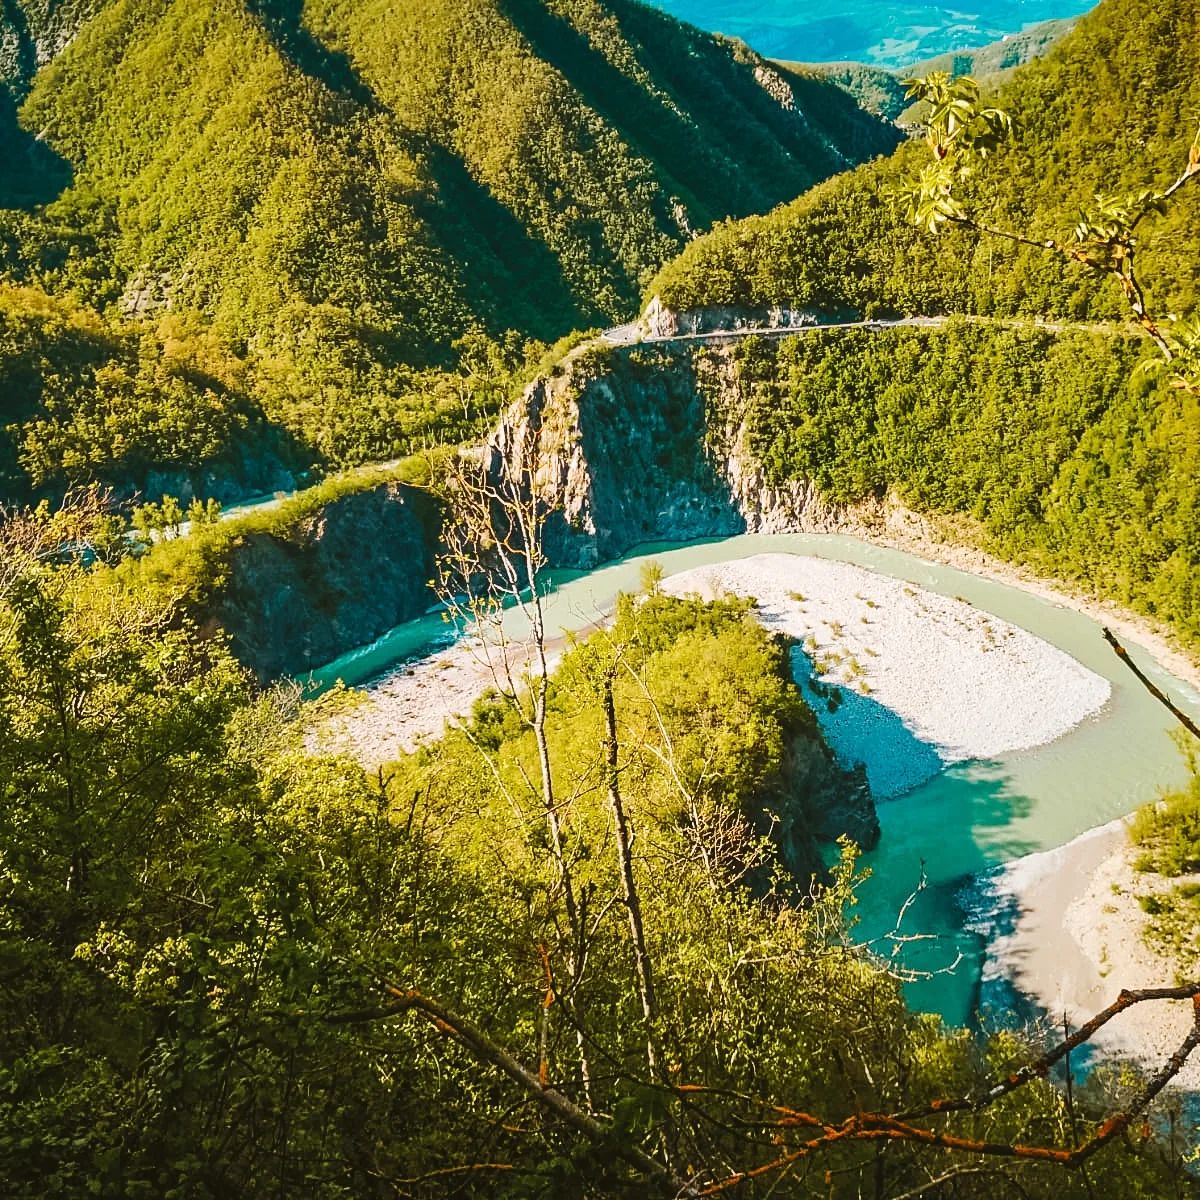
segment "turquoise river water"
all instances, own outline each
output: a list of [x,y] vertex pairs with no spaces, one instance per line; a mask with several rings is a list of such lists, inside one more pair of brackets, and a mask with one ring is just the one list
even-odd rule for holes
[[[846,537],[827,535],[745,535],[697,543],[645,545],[625,558],[589,572],[554,572],[547,601],[548,624],[552,630],[584,630],[611,608],[618,591],[637,589],[644,563],[657,561],[667,574],[768,552],[808,555],[852,563],[967,602],[1047,640],[1111,682],[1113,693],[1103,709],[1052,744],[988,760],[955,765],[916,789],[879,805],[882,835],[878,849],[862,857],[872,876],[859,889],[857,936],[867,940],[886,933],[924,870],[928,883],[905,916],[904,930],[938,935],[906,948],[907,962],[913,967],[940,968],[963,956],[953,974],[939,974],[906,986],[912,1005],[967,1025],[990,1000],[1004,1010],[1013,998],[989,991],[981,1001],[980,972],[985,946],[979,927],[975,881],[996,865],[1025,854],[1059,846],[1086,830],[1125,814],[1187,778],[1186,764],[1172,736],[1172,717],[1137,682],[1102,639],[1099,624],[1084,615],[1016,588]],[[361,683],[447,639],[440,613],[429,613],[313,673],[315,684]],[[1184,709],[1200,717],[1200,694],[1159,667],[1146,652],[1125,641],[1140,666]],[[518,614],[512,613],[512,633],[520,634]]]

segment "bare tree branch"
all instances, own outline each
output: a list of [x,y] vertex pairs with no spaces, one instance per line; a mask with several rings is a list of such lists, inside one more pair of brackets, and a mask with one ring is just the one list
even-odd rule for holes
[[1126,650],[1109,628],[1104,627],[1102,632],[1105,639],[1120,659],[1125,664],[1151,695],[1168,709],[1185,729],[1195,737],[1200,738],[1200,727],[1148,678],[1132,659]]

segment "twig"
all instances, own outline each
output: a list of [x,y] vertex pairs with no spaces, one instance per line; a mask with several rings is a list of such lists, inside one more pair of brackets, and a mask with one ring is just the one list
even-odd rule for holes
[[467,1020],[419,991],[401,988],[389,983],[384,988],[393,998],[391,1012],[417,1011],[442,1032],[454,1037],[477,1058],[490,1064],[520,1086],[552,1114],[593,1142],[600,1144],[641,1173],[678,1196],[696,1195],[694,1189],[637,1146],[615,1137],[611,1125],[588,1113],[523,1065],[510,1053]]
[[1200,727],[1145,675],[1132,659],[1126,650],[1109,628],[1103,627],[1103,636],[1117,655],[1143,685],[1149,693],[1169,710],[1184,728],[1200,740]]

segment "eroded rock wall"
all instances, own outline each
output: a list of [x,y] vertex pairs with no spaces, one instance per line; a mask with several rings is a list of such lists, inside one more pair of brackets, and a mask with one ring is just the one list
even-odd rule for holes
[[231,554],[228,577],[217,599],[213,615],[228,630],[235,654],[263,680],[306,672],[380,636],[392,627],[422,614],[435,599],[426,584],[432,576],[438,517],[434,502],[420,490],[394,483],[336,499],[313,516],[281,532],[247,533]]
[[[537,380],[508,412],[487,446],[488,469],[528,484],[545,506],[545,552],[553,565],[587,569],[648,542],[690,540],[749,532],[833,531],[842,517],[804,481],[773,487],[751,451],[750,418],[738,383],[736,358],[726,350],[633,347],[573,356],[551,377]],[[770,834],[778,841],[786,862],[798,878],[824,874],[818,844],[846,835],[868,849],[879,840],[879,822],[864,771],[839,768],[814,726],[797,738],[788,755],[782,792],[771,800]]]
[[492,468],[530,481],[547,509],[546,551],[553,564],[586,569],[646,542],[690,540],[749,532],[833,531],[840,514],[824,502],[810,483],[799,481],[773,486],[751,452],[748,416],[738,383],[736,361],[728,349],[634,347],[582,354],[566,362],[557,375],[537,380],[508,412],[487,446]]

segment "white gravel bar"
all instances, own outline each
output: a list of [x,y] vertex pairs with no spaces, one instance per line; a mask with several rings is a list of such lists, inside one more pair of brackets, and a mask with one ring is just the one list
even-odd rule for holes
[[[347,711],[337,714],[310,732],[306,745],[311,752],[347,753],[371,770],[436,739],[470,711],[476,700],[499,682],[493,670],[498,669],[504,656],[494,648],[489,656],[479,638],[468,638],[460,643],[406,663],[359,690],[361,699]],[[519,678],[529,661],[532,647],[514,642],[506,648],[513,676]],[[547,641],[547,663],[553,668],[562,652],[565,639],[558,637]]]
[[[678,573],[663,583],[675,595],[697,594],[706,599],[728,594],[756,599],[759,617],[768,628],[790,635],[806,647],[794,653],[794,668],[834,750],[846,764],[864,762],[874,794],[883,799],[911,790],[950,763],[991,758],[1053,741],[1106,705],[1110,683],[1046,641],[968,604],[850,564],[806,556],[764,554]],[[824,695],[814,694],[809,677],[815,674]]]
[[[1050,742],[1103,707],[1111,691],[1108,682],[1044,640],[967,604],[853,565],[807,556],[772,553],[697,568],[668,577],[662,587],[675,595],[698,594],[706,599],[729,594],[756,599],[763,624],[805,644],[792,655],[795,674],[818,715],[829,742],[844,763],[864,763],[875,796],[895,797],[927,780],[949,763],[988,758]],[[347,752],[373,767],[436,737],[494,682],[478,643],[466,642],[407,663],[366,688],[361,703],[333,718],[309,738],[311,748]]]

